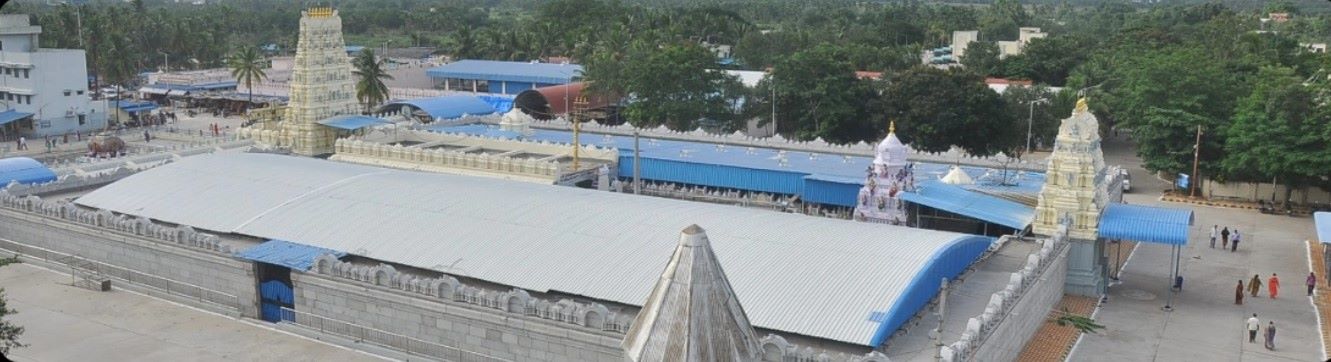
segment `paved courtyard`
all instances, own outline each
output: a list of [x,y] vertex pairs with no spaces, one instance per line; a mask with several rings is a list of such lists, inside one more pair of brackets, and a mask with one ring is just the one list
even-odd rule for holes
[[0,267],[0,286],[4,287],[10,306],[20,312],[11,318],[26,329],[21,339],[28,347],[11,351],[10,358],[19,361],[212,361],[231,360],[256,361],[379,361],[378,357],[325,344],[271,329],[124,291],[98,292],[71,286],[69,276],[24,264]]
[[[1253,211],[1157,202],[1161,191],[1168,185],[1148,175],[1123,141],[1106,143],[1106,163],[1128,165],[1133,175],[1134,191],[1124,197],[1128,203],[1193,209],[1196,217],[1189,244],[1183,251],[1180,273],[1185,278],[1184,289],[1173,301],[1174,312],[1161,311],[1168,299],[1170,247],[1143,242],[1131,257],[1121,276],[1123,283],[1110,287],[1108,299],[1095,318],[1107,329],[1093,335],[1086,335],[1068,359],[1074,361],[1310,361],[1322,359],[1318,320],[1302,287],[1308,268],[1305,240],[1315,237],[1311,218],[1265,215]],[[1258,298],[1246,297],[1243,305],[1234,305],[1234,288],[1240,278],[1246,283],[1255,274],[1260,274],[1264,282],[1273,272],[1281,276],[1282,287],[1279,299],[1270,299],[1264,287]],[[1263,325],[1273,320],[1278,328],[1275,351],[1267,351],[1261,343],[1248,343],[1243,322],[1255,312]],[[1209,248],[1209,227],[1216,224],[1241,230],[1244,237],[1237,252]]]

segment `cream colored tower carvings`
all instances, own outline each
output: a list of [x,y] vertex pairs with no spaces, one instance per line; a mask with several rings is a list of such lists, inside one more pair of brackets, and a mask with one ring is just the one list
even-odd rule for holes
[[351,65],[347,56],[342,35],[342,24],[337,10],[330,8],[312,8],[302,12],[299,37],[290,84],[289,102],[277,134],[260,134],[258,138],[262,141],[291,149],[295,154],[314,155],[332,153],[336,134],[334,130],[316,122],[337,115],[358,113]]
[[1087,110],[1087,99],[1079,99],[1071,117],[1062,121],[1053,152],[1049,159],[1046,182],[1040,194],[1033,227],[1036,234],[1051,235],[1055,233],[1062,218],[1070,218],[1069,236],[1076,239],[1087,240],[1097,240],[1098,219],[1108,199],[1105,167],[1101,147],[1101,139],[1098,133],[1099,125],[1093,114]]

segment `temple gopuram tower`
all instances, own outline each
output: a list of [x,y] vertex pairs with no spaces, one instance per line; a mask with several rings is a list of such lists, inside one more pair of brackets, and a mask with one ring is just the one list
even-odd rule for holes
[[289,101],[281,125],[277,145],[289,148],[295,153],[305,155],[319,155],[333,152],[335,131],[316,122],[338,115],[359,113],[356,98],[351,64],[343,41],[341,20],[336,9],[324,7],[303,10],[299,28],[299,37],[290,84]]
[[1046,181],[1039,195],[1032,228],[1036,235],[1053,236],[1061,223],[1067,223],[1071,242],[1068,258],[1068,276],[1064,291],[1075,294],[1098,297],[1104,293],[1106,287],[1103,243],[1098,241],[1098,222],[1101,214],[1108,202],[1108,179],[1102,153],[1098,119],[1088,110],[1086,98],[1081,98],[1071,116],[1061,122],[1053,153],[1049,159],[1046,174]]
[[908,149],[895,134],[895,125],[893,121],[886,137],[876,148],[873,163],[867,172],[865,186],[862,187],[857,196],[857,204],[854,215],[856,220],[897,225],[905,225],[908,219],[903,201],[899,197],[901,192],[914,191],[914,177],[912,169],[907,161]]

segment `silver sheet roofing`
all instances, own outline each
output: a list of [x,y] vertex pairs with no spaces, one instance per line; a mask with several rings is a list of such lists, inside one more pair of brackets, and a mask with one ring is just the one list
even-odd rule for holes
[[[419,173],[268,154],[217,154],[196,156],[134,175],[78,198],[80,204],[199,228],[290,241],[537,291],[556,291],[632,305],[642,305],[672,254],[680,230],[695,223],[707,229],[714,248],[754,326],[862,345],[884,338],[879,324],[884,313],[914,313],[918,306],[902,307],[900,300],[928,299],[933,292],[920,293],[913,280],[940,262],[934,257],[972,237],[962,234],[813,217],[737,207],[456,175]],[[964,266],[974,259],[943,261]]]

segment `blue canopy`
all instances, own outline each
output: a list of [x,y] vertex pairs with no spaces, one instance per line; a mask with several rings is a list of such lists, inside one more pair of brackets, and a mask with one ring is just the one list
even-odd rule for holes
[[57,175],[52,171],[41,163],[31,158],[23,157],[8,158],[0,159],[0,188],[3,188],[12,182],[16,181],[22,184],[29,184],[44,183],[57,180]]
[[900,197],[905,201],[953,213],[1020,230],[1025,229],[1032,221],[1034,217],[1034,209],[1026,205],[992,196],[935,180],[921,182],[914,192],[903,192]]
[[354,130],[378,124],[385,124],[390,123],[386,120],[381,118],[361,115],[340,115],[319,121],[317,123],[327,126],[345,130]]
[[14,109],[10,109],[0,113],[0,125],[4,125],[15,121],[21,119],[32,116],[32,113],[20,112]]
[[146,101],[131,101],[121,100],[116,102],[118,108],[127,113],[134,113],[154,110],[158,108],[158,107],[155,103]]
[[347,253],[338,251],[300,244],[279,240],[270,240],[262,244],[244,250],[235,254],[238,258],[289,267],[293,270],[306,271],[313,265],[316,258],[325,254],[332,254],[340,258]]
[[1331,244],[1331,212],[1315,212],[1314,215],[1315,225],[1317,236],[1321,243]]
[[1194,213],[1190,210],[1112,203],[1106,207],[1099,220],[1099,237],[1106,239],[1128,240],[1175,245],[1186,245],[1190,228],[1194,220]]
[[495,109],[487,102],[475,96],[467,95],[453,95],[447,96],[396,101],[388,103],[388,105],[409,105],[425,112],[435,119],[452,119],[461,117],[465,115],[482,115],[495,113]]
[[459,79],[514,82],[544,84],[562,84],[569,83],[575,78],[580,76],[583,70],[582,65],[570,64],[538,63],[503,61],[475,60],[462,60],[433,68],[427,70],[427,75],[433,78]]

